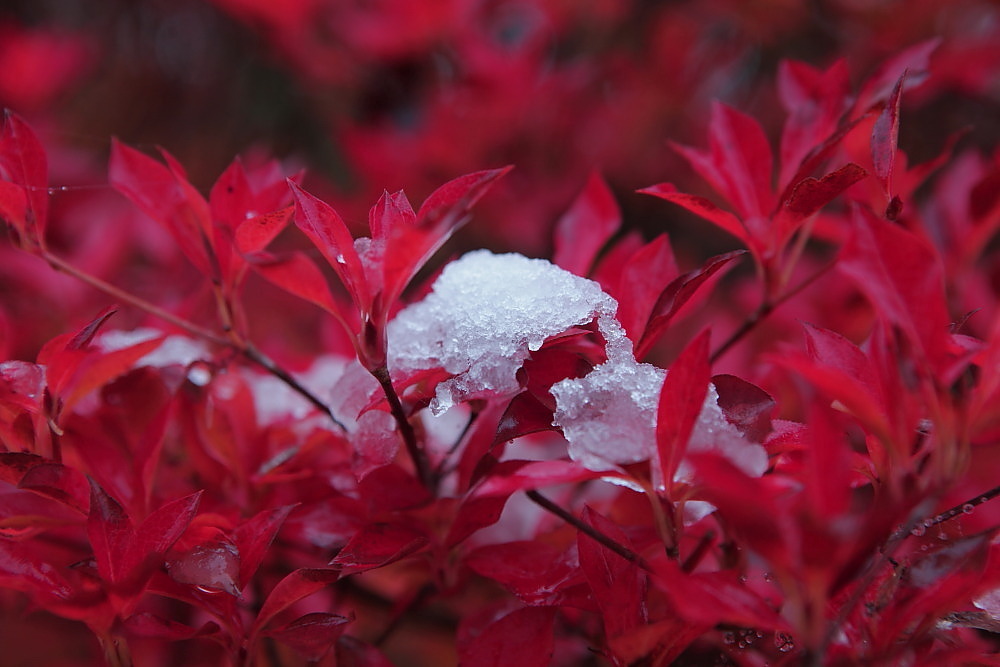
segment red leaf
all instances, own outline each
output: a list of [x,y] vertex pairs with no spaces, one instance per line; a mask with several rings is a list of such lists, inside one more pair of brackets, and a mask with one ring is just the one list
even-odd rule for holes
[[6,216],[17,215],[16,219],[8,218],[20,234],[37,242],[43,239],[47,220],[48,198],[47,182],[48,178],[47,159],[44,149],[29,125],[19,115],[5,109],[0,137],[0,179],[19,187],[20,195],[15,194],[15,189],[7,186],[0,189],[0,213]]
[[348,623],[352,622],[353,618],[346,617],[324,612],[316,612],[301,616],[282,628],[269,631],[268,635],[289,646],[309,661],[318,661],[327,655],[344,632]]
[[469,633],[460,638],[458,648],[461,664],[479,667],[505,667],[511,665],[522,667],[545,667],[550,664],[554,651],[554,635],[555,609],[548,607],[529,607],[513,611],[476,633]]
[[848,509],[851,490],[851,457],[852,451],[830,408],[821,405],[817,402],[811,407],[806,428],[809,446],[804,450],[809,466],[806,488],[819,517],[832,518],[844,514]]
[[781,189],[788,186],[807,155],[824,140],[835,133],[837,125],[850,101],[850,82],[846,59],[840,58],[826,71],[820,71],[805,63],[785,60],[779,64],[777,79],[778,94],[782,104],[788,114],[781,137],[779,182]]
[[495,181],[510,171],[514,167],[509,166],[498,169],[479,171],[455,178],[436,189],[424,202],[417,213],[417,225],[425,228],[444,229],[453,229],[463,223],[471,208],[492,186]]
[[289,514],[295,508],[294,504],[270,510],[264,510],[235,529],[233,536],[239,555],[239,568],[238,587],[242,590],[248,585],[252,577],[259,567],[279,530]]
[[900,100],[902,88],[906,75],[906,70],[899,79],[874,125],[870,143],[875,173],[888,200],[892,195],[892,186],[891,181],[893,167],[897,150]]
[[764,442],[771,430],[771,415],[776,406],[775,400],[764,390],[751,383],[732,375],[722,374],[711,378],[718,394],[718,405],[722,410],[727,421],[735,426],[745,438],[754,442]]
[[610,189],[597,172],[591,174],[583,190],[574,201],[569,209],[556,224],[554,240],[555,247],[553,263],[566,270],[581,276],[588,276],[599,252],[621,225],[621,212]]
[[91,496],[87,530],[100,576],[107,582],[113,584],[122,580],[129,574],[126,568],[132,537],[132,527],[129,519],[121,505],[104,491],[97,483],[91,480]]
[[927,240],[874,215],[868,210],[857,207],[853,217],[855,232],[842,249],[838,268],[854,280],[870,300],[878,313],[890,324],[902,329],[918,351],[918,359],[930,361],[934,370],[943,371],[949,364],[948,326],[951,321],[946,305],[944,283],[944,272],[939,253]]
[[709,258],[701,268],[686,273],[673,280],[661,293],[653,309],[648,323],[636,350],[636,358],[643,358],[674,317],[687,302],[692,299],[702,285],[731,262],[747,251],[739,250]]
[[534,490],[546,486],[584,481],[614,475],[610,472],[597,472],[590,470],[575,462],[566,460],[552,460],[532,461],[508,460],[500,463],[490,471],[490,476],[478,485],[472,492],[473,497],[503,496],[518,491]]
[[706,330],[693,340],[670,366],[659,396],[656,427],[657,449],[664,482],[669,486],[684,455],[693,429],[705,401],[711,374],[708,355],[710,331]]
[[401,523],[373,523],[365,526],[352,537],[330,564],[349,572],[360,572],[384,566],[413,554],[427,544],[428,540],[424,532],[409,524]]
[[336,317],[346,330],[353,331],[345,319],[340,307],[334,299],[327,284],[325,277],[313,261],[301,252],[294,252],[279,258],[262,258],[253,260],[252,265],[257,272],[268,281],[296,296],[310,302]]
[[639,193],[649,194],[674,203],[705,219],[739,239],[743,244],[749,247],[753,245],[753,241],[749,232],[742,221],[732,213],[719,208],[709,200],[703,197],[678,192],[675,186],[669,183],[663,183],[638,190]]
[[471,552],[465,559],[465,564],[476,573],[496,581],[511,591],[527,604],[535,606],[544,606],[577,603],[580,593],[573,588],[585,584],[575,555],[567,553],[548,543],[537,541],[516,541],[481,547]]
[[478,530],[494,524],[499,520],[509,498],[510,494],[501,494],[501,495],[478,497],[469,497],[463,500],[450,527],[445,540],[445,546],[450,549],[466,539]]
[[243,254],[250,254],[262,251],[287,225],[295,210],[293,206],[289,206],[282,209],[243,220],[235,229],[235,242],[237,250]]
[[55,596],[61,598],[68,598],[73,591],[56,568],[44,558],[40,558],[34,551],[19,543],[5,539],[0,539],[0,585],[14,590],[18,590],[43,597]]
[[766,630],[788,630],[788,623],[772,609],[771,604],[758,595],[731,571],[719,571],[700,574],[686,574],[675,561],[662,559],[656,562],[656,575],[653,580],[660,590],[667,594],[677,612],[686,620],[693,623],[714,626],[722,624]]
[[124,625],[129,632],[139,637],[161,639],[172,641],[179,641],[216,634],[221,630],[215,622],[208,622],[199,628],[195,628],[181,623],[146,612],[133,614],[124,620]]
[[351,295],[352,300],[359,311],[364,313],[370,311],[372,295],[369,290],[363,265],[354,245],[354,240],[345,223],[332,207],[321,200],[308,193],[290,179],[288,183],[292,191],[295,202],[295,223],[309,238],[325,257]]
[[939,36],[903,49],[877,67],[862,86],[855,107],[857,112],[864,112],[881,100],[889,96],[891,91],[902,75],[906,72],[909,85],[914,86],[922,82],[928,74],[930,57],[942,41]]
[[533,433],[551,430],[558,430],[552,425],[553,417],[553,409],[543,404],[530,392],[524,391],[513,398],[509,404],[500,420],[496,434],[495,443],[506,442]]
[[[109,167],[109,183],[151,218],[162,225],[172,236],[183,252],[203,275],[214,276],[213,262],[210,258],[213,234],[208,204],[186,180],[176,165],[173,170],[155,160],[115,140],[112,145]],[[169,162],[175,162],[165,151],[161,151]]]
[[607,290],[619,303],[617,316],[632,341],[637,344],[640,340],[651,318],[653,310],[666,285],[679,276],[679,272],[667,235],[661,235],[649,243],[644,245],[631,255],[622,268],[621,273],[612,290]]
[[[613,638],[642,625],[646,620],[644,610],[646,577],[636,564],[626,560],[581,532],[577,538],[580,564],[603,616],[606,637]],[[632,545],[620,527],[587,506],[580,516],[584,522],[623,546],[631,549]]]
[[17,483],[18,488],[24,489],[53,499],[85,514],[89,512],[89,502],[88,485],[85,477],[76,469],[57,463],[46,462],[34,466],[27,470]]
[[149,557],[163,555],[185,531],[196,513],[203,491],[198,492],[165,504],[154,511],[142,521],[131,536],[125,562],[125,574],[130,574],[133,569],[138,567]]
[[277,583],[262,605],[250,635],[254,639],[266,625],[277,615],[299,600],[318,591],[337,580],[340,574],[339,570],[328,568],[300,568],[290,573]]
[[783,195],[782,204],[773,221],[773,232],[779,246],[783,245],[803,220],[814,214],[848,188],[866,176],[867,172],[855,163],[850,163],[818,179],[808,177],[790,185],[790,191]]

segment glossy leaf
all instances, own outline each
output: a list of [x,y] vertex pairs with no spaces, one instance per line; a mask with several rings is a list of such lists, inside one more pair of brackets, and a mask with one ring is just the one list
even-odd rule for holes
[[688,442],[705,400],[711,375],[708,355],[710,331],[705,331],[697,336],[682,352],[670,367],[659,395],[657,412],[656,435],[658,457],[663,480],[669,486],[686,451]]
[[274,617],[298,601],[318,591],[339,578],[339,570],[328,568],[300,568],[290,573],[277,583],[268,595],[260,609],[252,631],[251,636],[257,636],[268,624]]
[[300,617],[281,628],[269,631],[268,635],[291,647],[299,654],[311,661],[318,661],[328,654],[346,629],[346,625],[352,622],[352,618],[324,612],[314,612]]
[[516,610],[500,618],[476,633],[465,636],[459,645],[460,664],[487,667],[501,667],[515,664],[521,667],[544,667],[550,664],[554,651],[554,635],[555,609],[548,607],[529,607]]
[[290,505],[274,509],[262,511],[236,528],[234,532],[234,541],[239,553],[239,567],[238,586],[241,590],[246,587],[264,559],[266,554],[282,525],[295,506]]
[[353,536],[330,563],[349,572],[360,572],[383,566],[404,558],[418,551],[427,544],[428,539],[424,532],[411,524],[401,523],[375,523],[366,525]]
[[621,212],[609,187],[599,174],[592,173],[582,191],[556,224],[554,235],[554,249],[553,263],[579,276],[588,276],[599,252],[621,225]]

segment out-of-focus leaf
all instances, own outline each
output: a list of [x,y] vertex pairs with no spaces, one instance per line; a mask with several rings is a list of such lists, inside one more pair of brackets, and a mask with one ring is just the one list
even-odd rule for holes
[[567,553],[547,543],[535,541],[514,541],[477,548],[465,557],[465,564],[476,573],[496,581],[515,594],[525,603],[534,606],[557,606],[563,604],[587,604],[581,601],[581,586],[583,590],[583,600],[589,599],[589,588],[579,568],[579,561],[574,553]]
[[[636,564],[629,561],[580,532],[577,538],[580,564],[603,616],[606,636],[610,638],[623,634],[645,623],[645,595],[646,577]],[[587,506],[580,516],[583,521],[622,546],[632,549],[632,544],[620,527]]]
[[458,648],[461,665],[484,667],[504,667],[510,665],[521,667],[544,667],[550,664],[554,651],[554,633],[555,609],[548,607],[528,607],[513,611],[475,633],[468,633],[460,639]]
[[718,207],[709,200],[703,197],[678,192],[675,186],[669,183],[663,183],[638,190],[638,192],[652,195],[676,204],[714,224],[738,239],[746,246],[751,246],[754,242],[749,232],[742,221],[735,215]]
[[610,189],[602,177],[596,172],[591,174],[584,188],[571,205],[569,209],[557,222],[554,234],[554,249],[553,263],[579,276],[588,276],[599,252],[621,225],[621,212]]
[[0,215],[13,216],[7,218],[21,236],[36,242],[43,240],[48,212],[48,194],[47,190],[48,168],[45,150],[29,125],[19,115],[5,109],[0,134],[0,180],[6,181],[17,187],[21,194],[15,194],[15,188],[4,186],[0,191]]
[[875,173],[888,200],[892,195],[892,173],[896,155],[898,140],[900,100],[903,83],[906,76],[905,71],[895,85],[883,109],[874,123],[870,144]]
[[51,596],[66,598],[71,594],[71,588],[53,564],[42,558],[27,546],[7,539],[0,539],[0,583],[5,587],[44,597]]
[[124,620],[124,624],[128,631],[139,637],[162,639],[173,641],[179,641],[217,634],[221,630],[215,622],[208,622],[197,628],[147,612],[141,612],[129,616]]
[[318,661],[328,654],[346,629],[346,625],[352,622],[352,618],[324,612],[314,612],[297,618],[284,627],[267,632],[268,635],[291,647],[298,653],[310,661]]
[[330,563],[330,565],[340,567],[349,572],[361,572],[386,565],[406,557],[416,552],[429,542],[425,533],[409,523],[396,522],[394,523],[372,523],[366,525],[354,535]]

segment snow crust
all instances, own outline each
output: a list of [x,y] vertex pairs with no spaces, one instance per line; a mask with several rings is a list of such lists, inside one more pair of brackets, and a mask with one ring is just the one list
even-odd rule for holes
[[[459,402],[479,397],[512,396],[520,390],[515,374],[533,350],[538,350],[547,338],[594,321],[606,342],[607,361],[582,378],[562,380],[551,388],[557,404],[554,425],[560,426],[569,444],[569,456],[594,471],[648,459],[655,456],[657,405],[666,370],[634,360],[632,345],[615,316],[618,304],[593,281],[574,275],[546,261],[513,254],[497,255],[481,249],[448,264],[425,299],[402,310],[389,327],[389,356],[394,369],[406,372],[441,367],[454,376],[439,384],[430,408],[438,416]],[[689,443],[689,451],[719,451],[748,475],[761,476],[768,466],[765,448],[747,440],[724,417],[714,385],[708,385],[703,407]],[[682,462],[676,478],[689,478],[690,469]]]

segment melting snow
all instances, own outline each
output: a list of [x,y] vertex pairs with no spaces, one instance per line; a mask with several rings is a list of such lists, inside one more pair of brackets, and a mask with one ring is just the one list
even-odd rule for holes
[[[607,361],[582,378],[562,380],[551,388],[556,401],[555,424],[562,428],[573,459],[594,470],[647,459],[655,455],[655,430],[658,396],[667,371],[635,360],[631,344],[615,316],[618,304],[594,282],[565,271],[548,262],[512,254],[496,255],[484,250],[471,252],[447,266],[425,299],[404,309],[389,326],[389,354],[394,370],[411,371],[441,367],[454,376],[439,385],[430,408],[438,416],[457,403],[477,397],[514,395],[520,389],[515,375],[532,351],[538,350],[547,338],[595,320],[607,346]],[[720,451],[747,474],[759,476],[767,469],[767,454],[762,446],[748,442],[724,417],[715,388],[708,385],[705,402],[689,444],[689,451]],[[691,474],[683,462],[677,474],[682,480]]]

